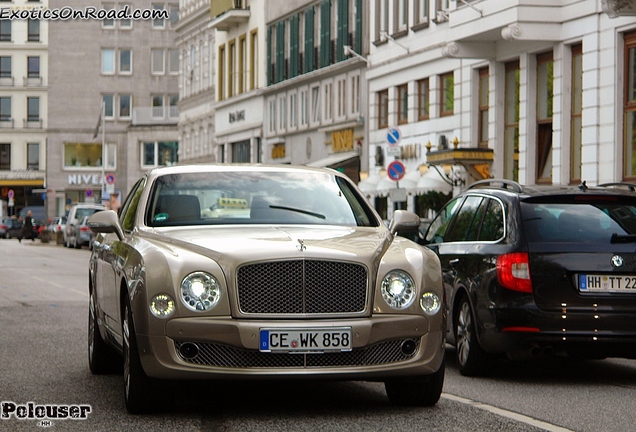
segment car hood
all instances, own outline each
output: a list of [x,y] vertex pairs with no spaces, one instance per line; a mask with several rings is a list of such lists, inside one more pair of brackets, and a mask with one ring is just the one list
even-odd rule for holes
[[170,249],[171,253],[179,254],[179,249],[200,254],[213,259],[223,267],[234,266],[244,262],[284,259],[326,259],[346,261],[362,262],[372,267],[384,253],[389,246],[392,236],[386,228],[382,227],[298,226],[232,226],[163,228],[155,229],[141,235],[158,246]]

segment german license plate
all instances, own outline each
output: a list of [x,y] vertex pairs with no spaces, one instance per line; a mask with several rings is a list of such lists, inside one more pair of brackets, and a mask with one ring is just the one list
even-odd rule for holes
[[280,328],[266,328],[260,329],[260,352],[266,352],[314,353],[349,351],[352,349],[351,327],[337,327],[335,328],[312,328],[308,329]]
[[631,292],[636,293],[636,276],[617,276],[609,275],[587,274],[579,274],[579,288],[581,292],[601,293],[606,292],[624,293]]

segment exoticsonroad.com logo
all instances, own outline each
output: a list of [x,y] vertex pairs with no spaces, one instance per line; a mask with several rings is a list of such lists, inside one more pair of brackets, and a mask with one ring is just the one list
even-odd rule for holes
[[13,418],[22,420],[26,419],[46,421],[51,420],[59,420],[68,419],[79,420],[86,419],[88,415],[92,410],[91,405],[40,405],[33,402],[28,402],[24,404],[20,404],[9,401],[2,401],[0,404],[0,419],[5,420]]

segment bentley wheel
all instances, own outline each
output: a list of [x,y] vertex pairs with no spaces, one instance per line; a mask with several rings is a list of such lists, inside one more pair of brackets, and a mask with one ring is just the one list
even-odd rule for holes
[[441,396],[445,373],[445,364],[443,361],[438,371],[430,375],[424,376],[390,380],[385,382],[385,389],[390,402],[395,405],[402,406],[431,406],[436,404]]
[[488,356],[479,344],[477,337],[473,311],[468,299],[463,296],[455,318],[456,357],[458,370],[462,375],[469,376],[474,376],[479,375],[486,371],[488,364]]
[[125,405],[128,412],[132,414],[140,414],[150,411],[152,404],[151,380],[146,374],[143,369],[140,359],[131,309],[129,301],[126,301],[124,309],[122,326],[123,338],[124,375],[125,395]]
[[114,373],[121,369],[121,359],[111,347],[106,344],[101,335],[98,326],[95,302],[93,293],[91,293],[89,300],[88,335],[88,359],[90,371],[94,374],[105,374]]

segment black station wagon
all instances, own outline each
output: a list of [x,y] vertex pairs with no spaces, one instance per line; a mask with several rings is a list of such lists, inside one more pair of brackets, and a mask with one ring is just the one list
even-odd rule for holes
[[513,360],[550,356],[589,358],[621,357],[636,359],[636,185],[615,183],[598,186],[522,186],[509,180],[485,180],[477,182],[447,203],[430,225],[422,241],[440,256],[449,306],[447,341],[456,347],[457,365],[463,375],[478,375],[488,369],[492,356],[505,354]]

